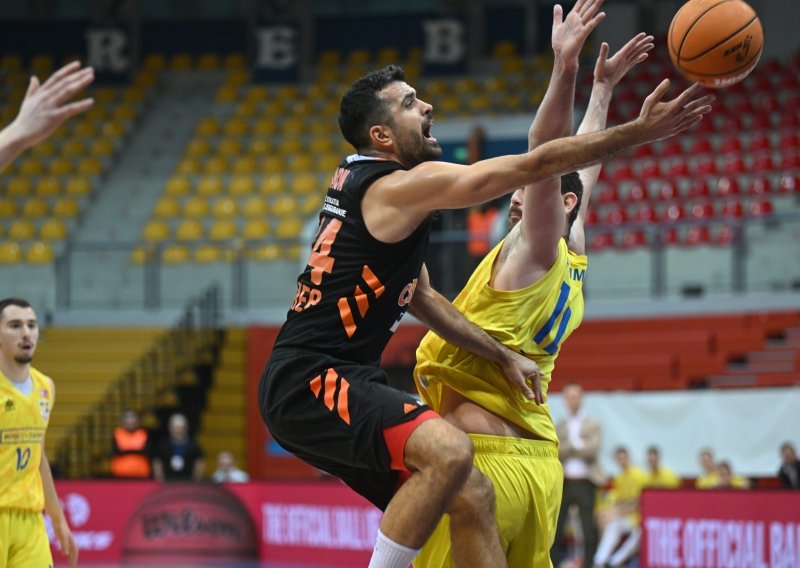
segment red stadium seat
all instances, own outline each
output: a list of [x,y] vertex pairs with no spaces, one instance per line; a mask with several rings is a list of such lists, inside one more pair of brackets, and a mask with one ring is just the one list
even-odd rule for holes
[[609,224],[616,225],[624,224],[627,220],[627,213],[625,207],[621,205],[616,205],[610,207],[604,217],[604,221]]
[[737,133],[742,131],[744,127],[743,121],[741,115],[719,115],[718,122],[720,131],[733,133]]
[[788,112],[784,114],[780,124],[781,128],[796,128],[800,127],[800,109],[795,109],[794,112]]
[[779,141],[778,145],[781,150],[792,149],[800,148],[800,135],[796,132],[787,132],[786,134],[782,135]]
[[787,172],[782,175],[780,181],[780,192],[785,194],[786,193],[793,193],[800,192],[800,176],[792,174]]
[[644,162],[640,171],[640,176],[644,179],[660,178],[662,175],[660,167],[657,161],[652,159],[649,159]]
[[715,195],[721,197],[726,197],[739,194],[740,192],[738,181],[734,178],[724,176],[719,178],[716,186]]
[[709,139],[702,137],[695,139],[695,142],[691,145],[690,149],[690,153],[693,155],[707,154],[713,152],[713,148]]
[[600,204],[613,203],[619,201],[619,195],[618,190],[615,184],[611,183],[607,183],[602,186],[601,190],[597,193],[597,202]]
[[713,175],[717,174],[717,166],[715,158],[712,156],[704,156],[700,158],[700,159],[696,167],[696,173],[703,175]]
[[596,208],[590,208],[588,211],[585,222],[586,225],[593,225],[598,223],[598,216]]
[[634,179],[634,173],[630,163],[624,162],[617,165],[610,173],[610,178],[616,181],[621,181]]
[[683,157],[674,157],[671,162],[669,167],[668,174],[671,178],[688,177],[689,175],[689,168],[686,162]]
[[675,227],[670,227],[663,230],[661,234],[661,240],[663,244],[668,245],[674,245],[678,243],[678,238],[677,231]]
[[647,237],[645,231],[642,230],[628,231],[624,234],[622,242],[622,248],[626,249],[639,248],[637,247],[647,246]]
[[759,195],[768,194],[772,192],[771,182],[769,178],[759,176],[754,178],[748,188],[748,195]]
[[716,234],[713,240],[714,243],[723,246],[732,244],[734,240],[735,234],[733,227],[729,225],[723,225]]
[[657,196],[658,200],[663,201],[669,201],[674,200],[680,198],[680,194],[676,185],[669,181],[664,181],[659,187],[657,192]]
[[746,166],[744,160],[741,156],[736,155],[730,156],[725,160],[724,169],[725,174],[731,174],[742,173],[746,170]]
[[[755,107],[757,112],[772,112],[780,109],[780,105],[773,91],[759,95],[756,99],[754,107]],[[769,89],[772,89],[771,84]]]
[[768,130],[772,128],[772,118],[771,113],[761,113],[753,115],[750,127],[751,130]]
[[743,212],[743,208],[741,202],[734,200],[730,200],[725,202],[721,210],[721,214],[723,217],[738,218],[742,218],[744,213]]
[[794,150],[790,150],[784,153],[780,165],[780,169],[785,170],[797,169],[800,168],[800,152]]
[[699,219],[706,219],[710,218],[714,216],[714,210],[713,205],[709,202],[702,203],[697,203],[692,206],[690,214],[692,218]]
[[743,97],[735,99],[729,104],[726,107],[728,111],[734,114],[745,114],[753,112],[754,108],[750,97]]
[[720,148],[720,152],[726,153],[735,152],[740,152],[742,149],[742,144],[740,139],[738,133],[737,134],[729,135],[721,142]]
[[689,246],[694,246],[709,243],[711,240],[708,226],[703,225],[701,226],[693,226],[688,229],[685,240],[685,244]]
[[706,198],[710,197],[710,191],[706,180],[701,178],[702,179],[696,179],[692,181],[686,195],[687,198],[691,199],[702,198]]
[[613,233],[609,232],[600,232],[593,235],[590,242],[590,246],[591,250],[595,251],[599,251],[605,249],[612,248],[615,246],[614,237]]
[[650,143],[645,145],[639,146],[635,149],[633,154],[634,158],[641,158],[654,156],[655,154],[653,147]]
[[771,141],[768,135],[764,133],[759,134],[755,134],[751,139],[748,145],[748,150],[751,152],[756,152],[764,150],[769,150],[771,146]]
[[647,201],[649,198],[647,187],[645,184],[638,182],[634,182],[629,189],[626,197],[627,201],[632,203],[636,202]]
[[769,172],[775,169],[774,164],[772,158],[770,154],[761,154],[756,157],[753,163],[751,170],[757,172]]
[[795,90],[800,90],[800,81],[796,73],[788,73],[781,78],[778,88],[783,92]]
[[638,208],[635,210],[634,217],[635,221],[640,222],[656,222],[658,218],[657,214],[655,210],[650,204],[645,202],[640,204]]
[[750,216],[757,217],[770,216],[773,212],[773,207],[772,202],[767,199],[761,199],[751,202],[749,208],[749,212]]
[[664,211],[662,217],[663,221],[668,222],[673,222],[681,220],[685,218],[685,212],[683,206],[679,203],[673,203],[668,206]]
[[673,138],[666,141],[660,155],[665,157],[670,156],[678,155],[682,155],[684,151],[681,144],[679,140],[675,138]]

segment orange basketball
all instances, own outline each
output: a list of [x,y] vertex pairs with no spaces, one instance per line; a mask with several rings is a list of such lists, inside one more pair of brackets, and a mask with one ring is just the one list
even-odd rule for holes
[[735,84],[745,78],[753,69],[761,56],[763,45],[763,30],[759,19],[754,10],[742,0],[691,0],[680,8],[673,19],[668,32],[668,47],[672,62],[681,73],[691,81],[698,81],[711,88],[721,88]]

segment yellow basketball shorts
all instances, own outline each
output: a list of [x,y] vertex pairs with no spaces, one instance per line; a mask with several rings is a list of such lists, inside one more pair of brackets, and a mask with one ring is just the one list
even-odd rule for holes
[[44,521],[43,513],[39,512],[25,511],[13,509],[0,510],[0,568],[52,568],[53,560]]
[[[558,458],[557,446],[551,442],[494,436],[470,434],[475,448],[474,465],[493,482],[496,496],[496,514],[501,543],[508,559],[509,568],[551,568],[550,549],[554,541],[563,487],[563,470]],[[449,529],[449,518],[446,514],[442,519],[414,562],[413,568],[440,568],[453,567]]]

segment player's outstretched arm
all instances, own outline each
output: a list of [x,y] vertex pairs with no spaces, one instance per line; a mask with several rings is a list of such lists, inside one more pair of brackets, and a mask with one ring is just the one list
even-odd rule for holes
[[4,169],[24,151],[47,138],[70,117],[85,111],[93,105],[93,99],[88,98],[73,102],[69,102],[71,98],[87,87],[94,79],[94,70],[90,67],[82,68],[78,62],[72,62],[57,71],[42,84],[37,77],[31,77],[29,85],[17,116],[9,125],[0,132],[0,172]]
[[431,287],[426,266],[423,265],[412,300],[409,306],[409,312],[446,341],[471,352],[498,365],[511,383],[522,392],[525,397],[539,404],[543,403],[540,378],[541,374],[535,362],[505,347],[479,327],[473,324],[444,297]]
[[[602,43],[594,72],[594,79],[592,91],[585,115],[578,130],[578,134],[603,130],[606,126],[607,116],[614,88],[629,71],[648,57],[648,53],[653,47],[653,37],[641,32],[629,41],[612,57],[608,59],[609,47],[607,43]],[[570,248],[575,252],[582,255],[585,251],[585,243],[584,226],[593,189],[600,174],[603,164],[599,163],[579,171],[583,189],[582,203],[576,220],[570,232]]]

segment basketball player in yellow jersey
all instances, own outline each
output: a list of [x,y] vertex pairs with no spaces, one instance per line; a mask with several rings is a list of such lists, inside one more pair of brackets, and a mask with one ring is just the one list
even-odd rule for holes
[[[494,482],[498,528],[510,568],[538,568],[552,566],[549,553],[555,534],[564,477],[558,458],[558,439],[547,405],[523,399],[503,382],[496,367],[428,332],[418,349],[415,379],[423,400],[446,419],[471,435],[475,449],[475,466]],[[601,168],[596,166],[515,191],[509,216],[512,227],[507,237],[480,264],[454,303],[466,317],[505,345],[532,358],[541,369],[541,392],[545,397],[559,348],[581,321],[583,313],[582,286],[588,270],[583,226],[588,202]],[[579,52],[586,37],[586,24],[592,14],[586,3],[578,2],[563,24],[559,6],[555,8],[553,32],[554,70],[547,92],[529,132],[529,148],[570,133]],[[646,59],[653,38],[640,33],[608,60],[608,45],[601,46],[591,98],[578,134],[604,128],[613,86],[636,64]],[[413,565],[417,568],[452,567],[447,521],[445,516]]]
[[0,301],[0,568],[52,568],[53,561],[42,511],[46,511],[51,517],[54,531],[62,552],[73,566],[77,563],[78,549],[62,511],[55,488],[49,464],[44,451],[46,429],[55,400],[55,391],[53,381],[30,365],[40,336],[35,312],[28,302],[21,299],[9,298]]

